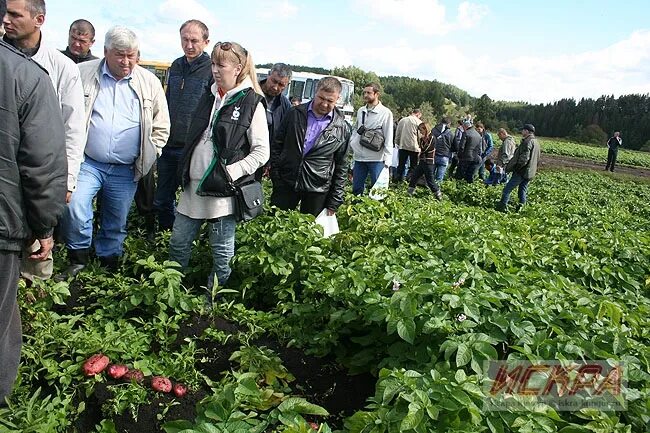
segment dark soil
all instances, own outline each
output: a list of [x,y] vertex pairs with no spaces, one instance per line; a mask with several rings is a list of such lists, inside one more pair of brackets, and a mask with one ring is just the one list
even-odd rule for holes
[[[319,358],[308,355],[298,348],[287,348],[274,338],[263,338],[253,343],[273,350],[282,360],[285,367],[296,378],[289,385],[295,395],[304,397],[309,401],[325,408],[332,415],[314,421],[327,423],[334,428],[341,428],[344,419],[365,406],[366,399],[374,393],[376,378],[369,374],[350,376],[345,369],[338,365],[332,357]],[[162,426],[165,422],[175,420],[194,420],[196,404],[211,392],[205,387],[189,393],[182,399],[176,398],[174,404],[169,406],[174,400],[173,395],[150,392],[150,402],[139,407],[136,421],[128,409],[112,419],[118,432],[136,432],[141,433],[162,432]],[[197,340],[197,347],[203,351],[201,358],[196,360],[196,367],[212,380],[217,381],[233,367],[229,359],[233,352],[239,349],[241,344],[235,337],[223,344],[207,339]],[[98,383],[93,394],[85,400],[87,408],[75,425],[76,432],[92,432],[99,423],[106,417],[101,408],[113,396],[107,385],[116,382],[110,380],[108,384]],[[211,327],[235,335],[239,329],[237,325],[220,318],[213,319],[205,316],[194,316],[179,331],[177,342],[181,342],[186,338],[199,338],[207,327]],[[167,406],[168,410],[163,419],[159,420]]]
[[[601,163],[585,159],[558,155],[542,154],[539,166],[542,169],[575,169],[601,171],[605,173],[605,160]],[[650,169],[628,166],[617,164],[615,169],[614,174],[647,179],[650,179]]]

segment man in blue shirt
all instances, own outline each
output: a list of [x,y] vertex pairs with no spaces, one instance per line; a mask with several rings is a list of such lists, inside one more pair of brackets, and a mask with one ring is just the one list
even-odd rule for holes
[[79,64],[86,100],[86,124],[88,135],[85,150],[85,159],[81,166],[77,188],[74,192],[62,219],[63,233],[70,262],[67,274],[74,275],[84,268],[89,259],[92,240],[93,202],[95,196],[101,190],[100,228],[94,241],[95,252],[101,264],[111,269],[116,269],[123,252],[123,243],[127,235],[126,226],[128,214],[139,180],[148,173],[167,140],[169,133],[169,116],[162,86],[154,74],[137,65],[139,43],[134,33],[125,27],[117,26],[110,29],[105,36],[104,58]]

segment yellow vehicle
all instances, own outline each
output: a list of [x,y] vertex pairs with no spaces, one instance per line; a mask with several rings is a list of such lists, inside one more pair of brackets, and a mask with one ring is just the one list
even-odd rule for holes
[[143,67],[154,73],[159,79],[162,85],[165,90],[167,85],[168,71],[172,63],[153,61],[141,60],[138,64]]

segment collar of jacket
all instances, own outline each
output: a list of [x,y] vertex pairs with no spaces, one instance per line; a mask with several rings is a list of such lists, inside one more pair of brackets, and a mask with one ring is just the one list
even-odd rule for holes
[[[307,102],[299,105],[294,108],[299,112],[304,115],[306,121],[307,117],[307,115],[309,104],[310,106],[311,101]],[[333,111],[330,113],[332,117],[331,123],[335,122],[338,118],[342,116],[342,114],[336,106]]]
[[183,56],[184,61],[188,66],[189,64],[189,71],[192,72],[204,65],[206,62],[209,63],[211,62],[211,59],[209,55],[205,52],[204,52],[193,61],[191,62],[187,61],[187,57]]

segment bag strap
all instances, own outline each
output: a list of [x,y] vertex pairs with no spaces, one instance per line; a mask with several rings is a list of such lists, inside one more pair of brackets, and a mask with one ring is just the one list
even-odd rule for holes
[[365,111],[362,111],[362,125],[366,124],[365,123],[366,113]]

